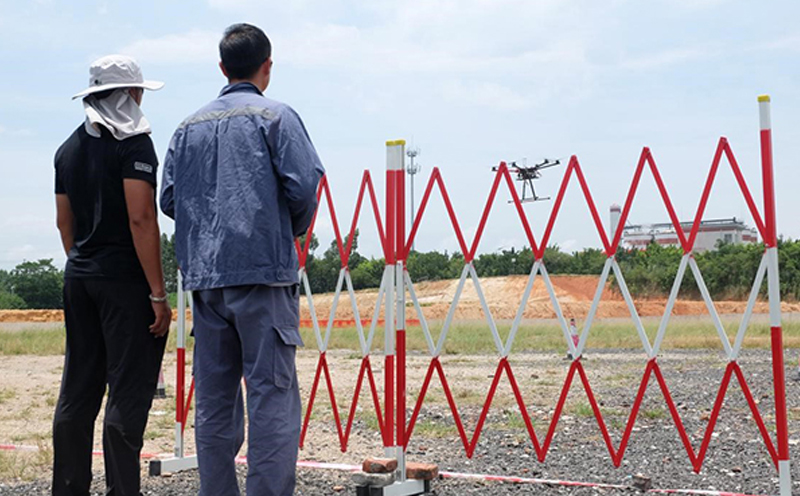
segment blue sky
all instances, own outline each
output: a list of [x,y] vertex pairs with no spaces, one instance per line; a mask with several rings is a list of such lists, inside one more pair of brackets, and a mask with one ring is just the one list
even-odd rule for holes
[[[22,2],[0,0],[0,63],[4,69],[0,84],[0,268],[10,268],[24,259],[53,258],[63,263],[54,217],[52,157],[58,146],[82,120],[82,106],[69,98],[87,84],[89,62],[107,53],[126,53],[139,59],[146,78],[166,81],[163,91],[146,94],[143,107],[153,127],[153,138],[161,158],[174,128],[186,116],[215,96],[225,81],[218,70],[216,44],[227,24],[244,21],[261,26],[273,40],[274,73],[268,96],[289,103],[301,114],[327,169],[340,221],[349,224],[361,171],[369,167],[382,197],[386,139],[405,138],[422,149],[417,187],[420,193],[433,165],[440,167],[467,238],[475,231],[492,177],[490,168],[502,160],[578,157],[605,223],[611,203],[623,203],[642,145],[651,147],[680,218],[692,219],[719,136],[727,136],[756,197],[760,195],[757,94],[772,95],[779,231],[787,237],[800,238],[800,169],[796,160],[800,151],[800,64],[800,5],[795,2],[757,2],[716,0],[590,1],[469,0],[465,1],[382,0],[361,2],[339,0],[163,2],[73,2],[50,0]],[[569,250],[600,244],[577,188],[571,185],[551,241]],[[479,250],[490,251],[525,244],[519,223],[503,191],[494,209]],[[434,198],[417,240],[417,249],[457,249],[440,200]],[[722,169],[706,217],[749,217],[729,171]],[[651,178],[645,175],[629,221],[641,224],[668,220]],[[541,236],[552,202],[526,205],[537,240]],[[369,216],[362,214],[360,251],[376,255],[378,244]],[[551,170],[537,186],[542,194],[555,194],[564,168]],[[330,223],[322,216],[319,229],[324,246],[330,241]],[[164,218],[162,230],[172,233],[173,225]]]

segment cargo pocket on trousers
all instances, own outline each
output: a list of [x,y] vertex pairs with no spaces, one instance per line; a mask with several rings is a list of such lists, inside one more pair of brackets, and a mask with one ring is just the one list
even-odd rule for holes
[[286,390],[291,388],[294,384],[296,376],[295,365],[296,346],[304,346],[297,327],[289,326],[279,326],[275,325],[274,329],[278,336],[274,346],[273,375],[273,381],[276,387]]

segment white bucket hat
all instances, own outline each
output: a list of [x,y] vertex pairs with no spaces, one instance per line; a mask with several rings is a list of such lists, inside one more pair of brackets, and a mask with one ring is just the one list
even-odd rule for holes
[[108,90],[120,88],[134,87],[152,90],[159,90],[164,86],[164,82],[154,81],[145,81],[138,63],[133,58],[123,55],[108,55],[94,61],[90,67],[90,80],[88,88],[74,95],[73,99]]

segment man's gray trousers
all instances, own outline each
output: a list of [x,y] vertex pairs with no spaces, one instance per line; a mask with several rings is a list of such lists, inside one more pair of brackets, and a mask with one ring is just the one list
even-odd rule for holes
[[194,333],[195,337],[194,368],[196,391],[196,440],[201,486],[199,496],[239,496],[235,465],[235,457],[244,440],[244,424],[241,387],[246,391],[248,420],[248,469],[246,491],[249,496],[288,496],[293,495],[301,418],[301,406],[295,367],[295,348],[303,344],[299,334],[299,290],[297,285],[281,286],[250,285],[208,290],[194,291]]

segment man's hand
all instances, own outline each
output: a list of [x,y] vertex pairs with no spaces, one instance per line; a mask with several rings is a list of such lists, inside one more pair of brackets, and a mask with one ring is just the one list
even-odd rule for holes
[[153,310],[155,314],[155,322],[149,327],[150,333],[159,338],[165,336],[169,330],[172,318],[172,312],[167,300],[163,302],[151,302]]

